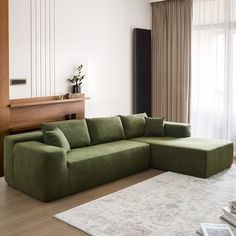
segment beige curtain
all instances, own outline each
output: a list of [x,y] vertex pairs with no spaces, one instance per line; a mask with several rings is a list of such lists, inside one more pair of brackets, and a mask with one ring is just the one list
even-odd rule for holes
[[191,37],[192,15],[192,0],[165,0],[167,1],[153,3],[152,6],[153,23],[152,30],[152,100],[152,116],[165,117],[167,121],[183,122],[189,122],[190,116],[190,92],[191,70]]

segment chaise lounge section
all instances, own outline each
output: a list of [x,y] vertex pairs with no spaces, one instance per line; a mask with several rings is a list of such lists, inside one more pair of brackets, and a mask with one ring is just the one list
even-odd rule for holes
[[232,143],[224,140],[208,139],[194,138],[190,137],[186,138],[164,137],[159,138],[157,137],[143,137],[137,138],[131,140],[144,143],[148,143],[150,145],[151,153],[151,167],[157,169],[162,170],[166,170],[202,178],[207,178],[231,166],[232,162],[233,151],[233,147]]
[[177,123],[165,122],[161,128],[165,129],[157,136],[147,136],[146,114],[137,114],[135,115],[65,121],[42,124],[42,131],[31,132],[22,134],[10,135],[5,138],[4,159],[5,178],[8,184],[42,201],[50,201],[106,183],[150,168],[156,168],[161,170],[170,171],[206,178],[218,172],[231,166],[233,154],[233,145],[231,142],[211,139],[198,139],[190,137],[190,125]]

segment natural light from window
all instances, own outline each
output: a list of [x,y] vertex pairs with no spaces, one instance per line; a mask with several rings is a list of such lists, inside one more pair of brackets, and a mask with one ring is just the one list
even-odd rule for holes
[[227,139],[234,141],[236,147],[236,58],[236,0],[193,0],[193,21],[192,44],[192,75],[191,98],[191,116],[192,132],[193,136]]

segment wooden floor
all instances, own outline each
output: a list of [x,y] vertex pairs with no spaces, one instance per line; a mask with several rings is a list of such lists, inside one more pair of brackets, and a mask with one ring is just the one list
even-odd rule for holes
[[[163,173],[163,172],[153,169],[149,169],[149,170],[124,178],[102,186],[80,193],[55,201],[48,203],[44,203],[37,200],[8,186],[3,178],[0,178],[0,236],[45,236],[43,235],[52,236],[85,236],[86,234],[59,220],[52,216],[56,214],[85,203],[135,184]],[[236,164],[236,159],[234,159],[234,164]]]
[[8,186],[3,178],[0,178],[0,236],[8,236],[12,235],[19,236],[45,236],[43,235],[52,236],[73,236],[88,235],[59,220],[52,216],[56,214],[85,203],[111,193],[158,175],[164,172],[152,169],[151,169],[116,181],[96,188],[49,203],[43,203],[35,199]]

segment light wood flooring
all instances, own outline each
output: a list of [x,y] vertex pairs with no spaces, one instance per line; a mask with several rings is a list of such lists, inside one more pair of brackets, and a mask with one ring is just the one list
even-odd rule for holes
[[[80,193],[55,201],[48,203],[44,203],[37,200],[8,186],[3,178],[0,178],[0,236],[45,236],[43,235],[52,236],[85,236],[86,234],[59,220],[52,216],[56,214],[106,195],[158,175],[162,173],[160,170],[150,169],[149,170],[103,185],[87,191]],[[236,164],[236,159],[234,159],[234,164]]]
[[37,200],[8,186],[3,178],[0,178],[0,236],[45,236],[43,235],[52,236],[82,236],[88,235],[59,220],[52,216],[56,214],[106,195],[145,180],[163,173],[164,172],[152,169],[118,180],[102,186],[55,201],[48,203],[44,203]]

